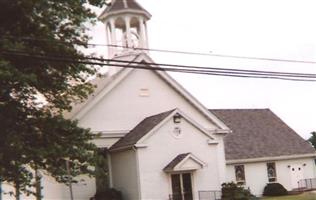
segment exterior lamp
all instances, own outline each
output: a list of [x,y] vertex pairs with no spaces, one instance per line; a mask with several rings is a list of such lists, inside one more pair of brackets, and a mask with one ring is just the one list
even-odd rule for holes
[[173,117],[173,121],[175,124],[179,124],[181,121],[181,117],[177,112]]

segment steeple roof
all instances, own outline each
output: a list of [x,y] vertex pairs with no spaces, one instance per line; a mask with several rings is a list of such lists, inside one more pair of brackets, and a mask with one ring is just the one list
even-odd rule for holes
[[111,5],[106,8],[99,17],[101,19],[103,19],[109,16],[126,12],[142,14],[146,16],[148,19],[151,18],[151,14],[146,10],[139,4],[134,0],[112,0]]

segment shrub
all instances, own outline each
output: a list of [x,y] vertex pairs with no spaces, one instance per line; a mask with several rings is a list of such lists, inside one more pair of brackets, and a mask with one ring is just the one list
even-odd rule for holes
[[90,198],[90,200],[123,200],[121,192],[117,190],[113,189],[108,189],[106,190],[101,192],[97,192],[94,197]]
[[287,195],[288,193],[286,189],[279,183],[269,183],[265,186],[263,194],[265,196],[278,196]]
[[222,186],[222,200],[249,200],[256,199],[256,197],[255,196],[251,194],[250,190],[248,189],[243,188],[241,185],[237,185],[236,183],[232,182],[228,183],[223,183]]

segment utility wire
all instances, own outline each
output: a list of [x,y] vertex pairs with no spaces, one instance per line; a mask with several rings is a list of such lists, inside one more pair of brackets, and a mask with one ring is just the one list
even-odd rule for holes
[[75,44],[79,45],[96,47],[97,46],[104,46],[108,47],[121,48],[135,50],[140,50],[156,52],[167,53],[181,54],[192,55],[208,56],[217,57],[233,58],[237,59],[258,60],[264,61],[283,62],[295,63],[310,64],[316,64],[316,61],[297,60],[289,59],[270,58],[264,57],[239,56],[236,55],[222,54],[205,53],[188,51],[168,50],[163,49],[147,48],[130,47],[119,45],[106,44],[88,43],[74,42],[58,41],[46,39],[34,38],[26,37],[4,36],[0,36],[0,38],[4,38],[17,39],[28,41],[28,40],[33,41],[48,41],[56,43],[67,44]]
[[[168,67],[172,67],[176,69],[184,69],[195,70],[199,70],[203,71],[210,70],[218,72],[224,72],[239,73],[257,75],[261,75],[280,76],[292,77],[311,78],[316,78],[316,74],[302,73],[291,73],[287,72],[271,71],[249,70],[242,69],[224,68],[206,67],[187,65],[180,65],[170,64],[160,63],[146,62],[147,65],[149,65],[161,67],[161,66]],[[114,62],[126,64],[144,64],[143,62],[127,61],[116,59],[106,59],[98,57],[90,57],[86,56],[82,57],[71,57],[62,55],[58,55],[54,54],[55,55],[41,54],[37,53],[36,55],[49,56],[51,57],[64,58],[90,60],[111,63],[109,62]],[[9,52],[27,54],[29,53],[25,51],[11,50],[10,50],[6,52]]]
[[133,64],[134,65],[126,65],[106,62],[106,63],[98,61],[91,61],[87,58],[80,60],[58,57],[47,56],[37,55],[32,55],[24,53],[12,52],[6,52],[2,51],[1,53],[4,55],[24,57],[31,58],[38,60],[42,60],[49,61],[58,62],[82,64],[94,65],[105,66],[109,66],[127,68],[143,69],[147,70],[166,71],[175,72],[188,73],[208,75],[223,76],[233,77],[246,78],[255,78],[274,79],[294,81],[311,81],[315,82],[316,81],[316,74],[311,74],[315,77],[305,77],[304,79],[301,77],[290,77],[282,75],[278,76],[274,74],[266,75],[258,74],[252,73],[254,74],[250,74],[239,72],[221,71],[207,70],[203,70],[191,69],[181,68],[163,67],[165,68],[157,67],[151,67],[146,63],[137,62],[137,65]]

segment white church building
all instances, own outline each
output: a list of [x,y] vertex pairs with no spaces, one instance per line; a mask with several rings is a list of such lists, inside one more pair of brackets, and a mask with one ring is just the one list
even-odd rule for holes
[[[221,183],[232,181],[241,184],[250,189],[253,194],[261,196],[266,183],[279,182],[289,191],[303,186],[299,184],[301,180],[316,178],[315,163],[316,154],[314,148],[290,128],[269,109],[232,109],[210,110],[204,106],[178,83],[166,72],[157,68],[147,51],[148,47],[147,21],[151,18],[151,14],[134,0],[114,0],[111,5],[106,8],[99,18],[105,24],[107,41],[110,45],[108,51],[113,65],[125,65],[126,67],[111,67],[105,76],[94,80],[97,87],[93,94],[83,103],[75,105],[71,113],[64,114],[68,118],[79,120],[79,125],[102,135],[94,141],[98,147],[107,149],[106,154],[109,172],[109,186],[122,192],[124,200],[215,200],[216,192],[221,190]],[[44,177],[42,181],[43,189],[42,193],[45,200],[66,200],[70,199],[68,188],[55,182],[50,178]],[[95,179],[87,179],[84,184],[73,185],[74,200],[88,200],[95,195],[96,189]],[[2,194],[2,199],[12,199],[7,195]],[[145,66],[156,70],[141,69]],[[122,45],[126,48],[116,48]],[[27,197],[23,199],[33,199]]]

